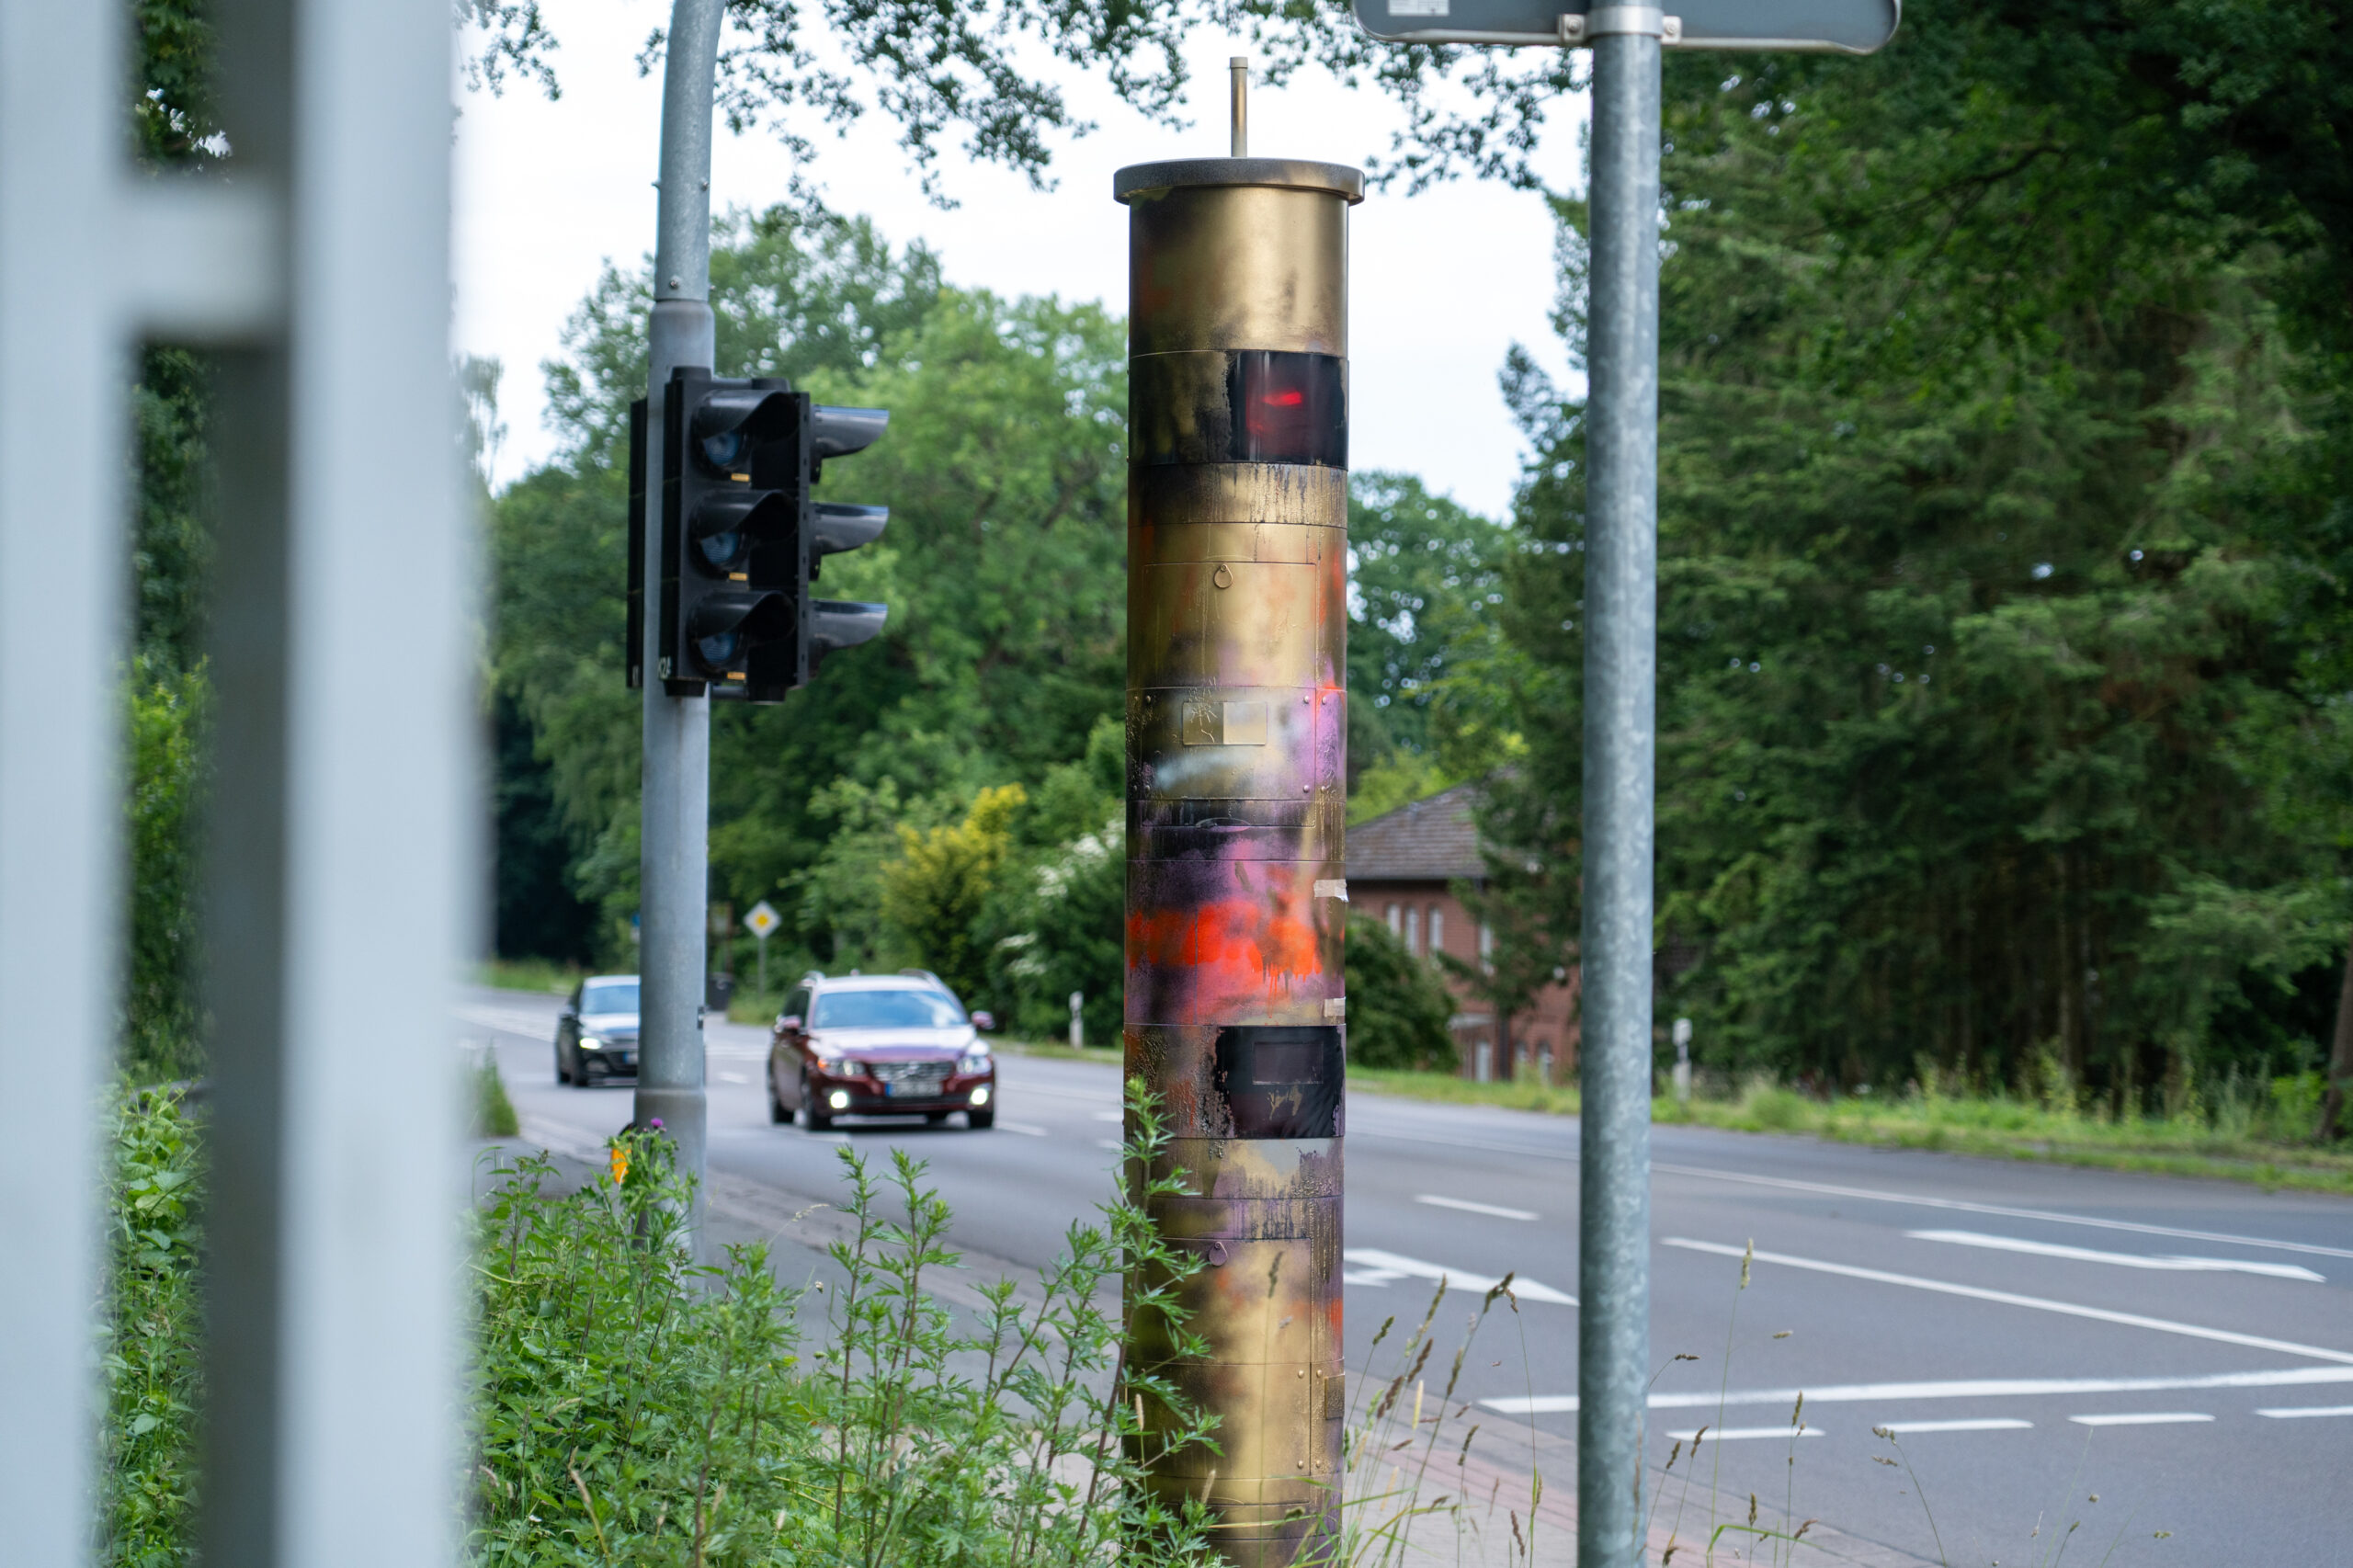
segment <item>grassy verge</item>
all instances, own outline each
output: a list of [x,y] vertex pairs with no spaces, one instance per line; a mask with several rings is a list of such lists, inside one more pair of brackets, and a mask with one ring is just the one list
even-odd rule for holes
[[549,994],[567,994],[585,971],[575,966],[560,964],[546,960],[494,958],[478,962],[473,969],[474,983],[494,988]]
[[[2282,1125],[2309,1125],[2295,1081],[2283,1081],[2262,1099],[2226,1097],[2205,1114],[2127,1120],[1995,1095],[1904,1095],[1901,1099],[1816,1098],[1767,1083],[1753,1083],[1733,1097],[1658,1098],[1652,1102],[1652,1121],[1744,1132],[1800,1132],[1836,1142],[1961,1153],[2251,1182],[2265,1188],[2353,1195],[2353,1146],[2319,1146],[2275,1132]],[[1349,1066],[1348,1084],[1372,1093],[1565,1116],[1576,1115],[1576,1087],[1539,1083],[1474,1083],[1467,1078]]]
[[2167,1119],[2120,1118],[2007,1097],[1914,1094],[1896,1100],[1847,1097],[1818,1101],[1779,1087],[1756,1085],[1731,1100],[1656,1101],[1655,1120],[1745,1131],[1802,1132],[1845,1142],[1921,1149],[2143,1172],[2248,1181],[2268,1189],[2288,1188],[2353,1196],[2353,1148],[2320,1146],[2286,1134],[2284,1127],[2311,1127],[2307,1118],[2268,1115],[2227,1099],[2206,1112]]
[[991,1035],[989,1041],[992,1050],[999,1054],[1069,1062],[1082,1062],[1119,1068],[1123,1065],[1123,1053],[1119,1048],[1074,1050],[1063,1042],[1029,1040]]
[[[2288,1188],[2353,1196],[2353,1146],[2322,1147],[2286,1134],[2285,1128],[2312,1126],[2300,1080],[2284,1080],[2260,1096],[2225,1096],[2202,1112],[2172,1119],[2120,1119],[2009,1097],[1915,1094],[1893,1099],[1846,1096],[1820,1100],[1772,1084],[1753,1083],[1733,1097],[1657,1098],[1652,1108],[1654,1122],[1747,1131],[1804,1134],[1838,1142],[2251,1182],[2270,1189]],[[1575,1086],[1521,1083],[1478,1083],[1448,1075],[1352,1067],[1349,1083],[1356,1088],[1431,1101],[1574,1115],[1580,1105]]]
[[519,1119],[505,1086],[494,1054],[485,1052],[480,1064],[472,1071],[472,1105],[474,1135],[483,1138],[515,1137],[519,1131]]

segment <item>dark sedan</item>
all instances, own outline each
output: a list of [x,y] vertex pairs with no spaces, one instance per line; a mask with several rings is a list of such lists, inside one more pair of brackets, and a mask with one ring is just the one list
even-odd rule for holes
[[556,1081],[585,1087],[613,1078],[637,1075],[640,1022],[639,978],[634,975],[605,975],[585,978],[574,991],[559,1020],[554,1047]]

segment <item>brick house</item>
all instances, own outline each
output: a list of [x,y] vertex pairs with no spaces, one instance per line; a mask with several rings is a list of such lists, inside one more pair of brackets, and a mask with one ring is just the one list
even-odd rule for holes
[[[1466,963],[1476,962],[1492,946],[1492,936],[1464,906],[1453,889],[1459,882],[1477,886],[1486,875],[1472,816],[1472,785],[1461,785],[1347,829],[1347,858],[1350,904],[1384,922],[1414,957],[1433,963],[1440,951]],[[1507,1030],[1498,1030],[1493,1007],[1461,979],[1441,971],[1459,1008],[1449,1020],[1464,1075],[1483,1082],[1531,1075],[1553,1083],[1574,1077],[1580,1030],[1576,1014],[1577,971],[1572,964],[1562,982],[1545,986],[1529,1009],[1509,1018]]]

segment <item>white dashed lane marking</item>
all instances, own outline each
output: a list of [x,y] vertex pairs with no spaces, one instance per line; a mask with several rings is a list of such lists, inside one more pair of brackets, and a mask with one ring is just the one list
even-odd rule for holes
[[2071,1422],[2093,1427],[2110,1426],[2210,1423],[2216,1418],[2210,1414],[2180,1412],[2143,1412],[2131,1413],[2077,1415],[2067,1417]]
[[2028,1420],[2017,1418],[1978,1418],[1964,1419],[1876,1423],[1875,1429],[1895,1435],[1927,1434],[2030,1429],[2033,1424]]
[[1415,1201],[1419,1204],[1520,1221],[1534,1221],[1541,1216],[1533,1211],[1437,1195],[1423,1194],[1415,1197]]
[[[1821,1430],[1809,1425],[1794,1428],[1786,1425],[1770,1426],[1706,1429],[1707,1440],[1711,1442],[1779,1438],[1813,1437],[1823,1436]],[[1670,1438],[1685,1441],[1692,1440],[1700,1429],[1668,1432]]]
[[2256,1414],[2261,1416],[2279,1419],[2329,1417],[2353,1417],[2353,1404],[2333,1406],[2258,1408]]
[[1043,1138],[1049,1136],[1048,1129],[1029,1124],[1000,1119],[994,1124],[997,1129],[1025,1136]]

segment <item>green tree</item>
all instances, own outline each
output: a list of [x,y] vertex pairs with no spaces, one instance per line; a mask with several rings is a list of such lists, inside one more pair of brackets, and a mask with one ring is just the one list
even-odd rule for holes
[[1348,1057],[1353,1065],[1450,1072],[1460,1065],[1449,1023],[1454,1001],[1429,965],[1415,961],[1381,919],[1350,909],[1346,936],[1346,978]]
[[[1904,40],[1874,61],[1679,61],[1670,67],[1661,440],[1660,884],[1664,931],[1701,960],[1672,983],[1730,1057],[1831,1077],[1885,1079],[1924,1052],[1984,1080],[2018,1081],[2047,1054],[2067,1079],[2131,1104],[2160,1084],[2177,1099],[2200,1072],[2309,1066],[2330,979],[2313,959],[2338,942],[2346,914],[2342,837],[2289,829],[2259,764],[2336,699],[2312,678],[2311,636],[2344,641],[2311,550],[2290,544],[2314,509],[2307,472],[2337,404],[2292,316],[2320,243],[2312,230],[2250,234],[2261,200],[2164,181],[2147,137],[2183,148],[2184,125],[2101,118],[2136,94],[2109,73],[2109,98],[2057,79],[2060,56],[2089,65],[2059,28],[2021,39],[2010,19],[1911,15]],[[1582,413],[1520,361],[1510,383],[1538,447],[1519,509],[1532,543],[1508,564],[1514,705],[1529,760],[1494,790],[1489,837],[1545,868],[1550,900],[1531,939],[1551,952],[1574,938],[1581,731]],[[1563,335],[1582,353],[1582,210],[1564,201]],[[2343,822],[2340,779],[2320,812]]]
[[901,856],[880,868],[882,913],[908,938],[919,959],[963,995],[976,995],[986,982],[985,957],[975,939],[975,927],[983,909],[996,892],[998,875],[1013,845],[1013,821],[1028,798],[1020,784],[1010,784],[979,790],[962,822],[921,832],[909,825],[899,826]]

